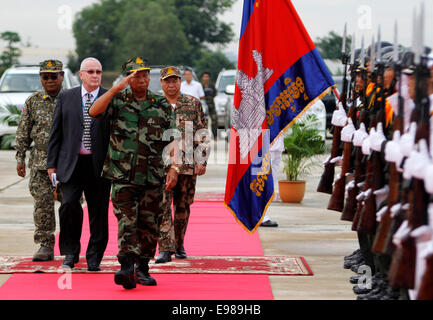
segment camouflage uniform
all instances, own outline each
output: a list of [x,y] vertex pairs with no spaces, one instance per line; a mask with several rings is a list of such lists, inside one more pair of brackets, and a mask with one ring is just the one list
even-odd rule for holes
[[209,115],[211,119],[212,131],[215,140],[217,137],[217,127],[218,129],[217,116],[216,109],[214,101],[214,97],[215,97],[217,92],[215,87],[213,84],[209,84],[206,88],[203,84],[203,88],[205,93],[205,100],[208,107],[209,113]]
[[110,142],[102,174],[106,178],[113,180],[112,189],[112,200],[115,214],[118,220],[118,234],[119,258],[130,254],[142,258],[153,258],[155,253],[158,234],[158,216],[161,210],[165,176],[162,154],[163,150],[170,141],[163,141],[163,133],[169,129],[175,129],[175,123],[172,111],[165,98],[148,91],[146,100],[137,101],[129,88],[117,94],[110,103],[105,114],[110,120]]
[[[30,172],[29,190],[34,200],[34,220],[35,226],[34,241],[44,247],[54,249],[55,216],[54,207],[53,187],[47,173],[47,148],[52,120],[52,117],[56,103],[57,96],[51,96],[43,89],[34,93],[26,100],[24,110],[20,118],[16,134],[16,159],[18,164],[25,164],[26,151],[30,149],[30,156],[28,165]],[[43,66],[41,63],[41,72],[57,72],[61,71],[62,66],[61,62],[53,60],[47,60]],[[33,141],[34,146],[30,147]]]
[[[176,118],[176,124],[182,135],[182,163],[178,177],[177,185],[173,189],[164,191],[163,211],[159,221],[160,227],[159,242],[159,252],[175,252],[176,248],[183,247],[184,240],[190,213],[190,206],[193,202],[195,193],[196,177],[194,173],[194,168],[197,161],[196,154],[194,157],[194,152],[197,152],[197,147],[202,148],[203,165],[206,165],[208,145],[201,140],[192,142],[196,137],[197,130],[204,129],[207,131],[207,121],[202,109],[200,101],[192,96],[181,94],[176,103],[176,107],[174,111]],[[174,222],[172,218],[171,205],[172,201],[174,210]]]

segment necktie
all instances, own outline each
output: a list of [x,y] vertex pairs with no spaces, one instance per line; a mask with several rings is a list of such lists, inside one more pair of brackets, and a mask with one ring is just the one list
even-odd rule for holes
[[91,93],[86,93],[87,99],[85,103],[83,115],[84,123],[83,140],[84,146],[87,150],[91,151],[91,137],[90,132],[91,122],[91,118],[88,112],[89,109],[92,104],[92,97],[93,97]]

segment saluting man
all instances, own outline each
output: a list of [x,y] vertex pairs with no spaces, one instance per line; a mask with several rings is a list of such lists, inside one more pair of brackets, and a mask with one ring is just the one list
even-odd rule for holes
[[[172,111],[165,98],[157,95],[148,90],[150,78],[149,73],[150,68],[146,60],[139,56],[126,62],[122,67],[125,77],[120,83],[113,87],[96,101],[89,111],[91,117],[104,117],[110,121],[110,141],[102,175],[112,181],[112,201],[115,214],[118,220],[118,259],[121,265],[121,269],[115,273],[115,283],[127,289],[135,288],[137,283],[144,285],[156,285],[156,281],[149,273],[149,261],[155,254],[159,230],[158,225],[158,217],[162,209],[163,191],[174,187],[177,181],[178,167],[172,165],[166,175],[164,171],[163,150],[169,145],[169,141],[164,141],[164,134],[167,130],[176,128]],[[131,89],[124,89],[129,85]]]

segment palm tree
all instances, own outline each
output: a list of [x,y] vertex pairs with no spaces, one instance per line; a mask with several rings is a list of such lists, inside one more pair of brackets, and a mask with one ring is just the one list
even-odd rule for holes
[[[8,105],[4,105],[0,106],[0,123],[2,123],[6,124],[10,126],[17,126],[21,114],[21,110],[18,109],[15,105],[9,104]],[[3,136],[1,140],[0,148],[3,149],[11,149],[15,143],[16,134],[8,134],[4,136]]]

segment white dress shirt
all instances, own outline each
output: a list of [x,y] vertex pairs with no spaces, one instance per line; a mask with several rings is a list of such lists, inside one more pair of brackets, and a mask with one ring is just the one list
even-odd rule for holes
[[187,94],[197,98],[198,99],[205,96],[203,88],[201,84],[201,83],[198,82],[194,80],[193,79],[189,85],[186,81],[183,81],[181,84],[181,89],[180,89],[182,94]]

